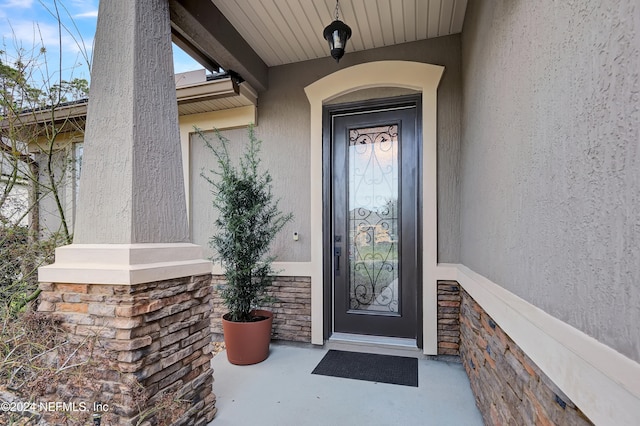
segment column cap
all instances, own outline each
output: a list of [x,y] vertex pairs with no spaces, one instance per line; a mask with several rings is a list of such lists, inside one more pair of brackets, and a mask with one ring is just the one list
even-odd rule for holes
[[73,244],[57,248],[55,255],[56,260],[54,264],[39,268],[39,282],[128,285],[145,283],[196,275],[212,274],[212,262],[203,258],[202,247],[188,243],[150,243],[148,244]]

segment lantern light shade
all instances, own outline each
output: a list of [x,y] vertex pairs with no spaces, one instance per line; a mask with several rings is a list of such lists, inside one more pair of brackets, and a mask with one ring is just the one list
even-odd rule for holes
[[352,36],[352,31],[350,27],[340,20],[336,19],[323,30],[323,37],[328,41],[331,54],[337,63],[344,54],[347,41]]

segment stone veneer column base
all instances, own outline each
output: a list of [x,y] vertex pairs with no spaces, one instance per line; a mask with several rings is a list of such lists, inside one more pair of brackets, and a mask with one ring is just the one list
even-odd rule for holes
[[[93,379],[96,401],[109,404],[109,410],[102,415],[102,424],[134,425],[144,417],[144,424],[154,424],[158,416],[154,411],[163,397],[170,392],[185,403],[179,415],[171,424],[205,425],[214,418],[216,410],[212,386],[210,318],[211,274],[193,276],[146,283],[122,285],[97,284],[39,283],[42,291],[39,310],[58,320],[72,342],[93,341],[93,345],[82,346],[86,353],[80,354],[82,358],[102,364],[101,374]],[[75,401],[88,394],[78,393],[78,389],[63,384],[57,386],[49,399],[57,401]]]
[[[267,292],[269,296],[273,298],[275,302],[264,308],[274,312],[272,339],[311,343],[311,277],[282,277],[278,276]],[[225,277],[221,275],[214,275],[212,280],[213,288],[213,306],[211,322],[212,332],[217,335],[218,340],[222,340],[222,333],[221,316],[227,312],[225,307],[217,287],[225,284]]]
[[485,424],[550,425],[588,425],[592,424],[581,411],[533,362],[465,290],[461,288],[460,325],[461,340],[460,345],[460,354],[464,366],[468,374],[477,405],[483,417]]

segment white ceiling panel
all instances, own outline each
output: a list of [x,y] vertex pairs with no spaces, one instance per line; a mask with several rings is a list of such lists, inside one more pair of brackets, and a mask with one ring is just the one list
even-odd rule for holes
[[[272,66],[329,56],[328,46],[322,36],[323,28],[334,20],[335,0],[211,0],[268,66]],[[347,45],[347,52],[364,50],[461,32],[468,0],[341,0],[340,5],[340,19],[352,28],[353,34]]]

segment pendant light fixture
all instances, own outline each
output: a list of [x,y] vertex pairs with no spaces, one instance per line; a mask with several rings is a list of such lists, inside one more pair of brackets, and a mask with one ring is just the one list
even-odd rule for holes
[[352,36],[352,31],[350,27],[343,22],[339,20],[339,0],[336,0],[335,16],[335,20],[324,29],[323,36],[328,42],[331,55],[337,63],[344,54],[347,41]]

